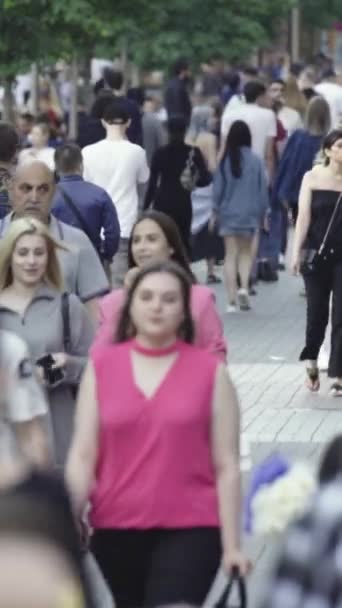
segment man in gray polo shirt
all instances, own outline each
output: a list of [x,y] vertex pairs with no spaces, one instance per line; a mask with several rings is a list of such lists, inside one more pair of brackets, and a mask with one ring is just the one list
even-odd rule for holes
[[86,235],[80,230],[59,221],[50,214],[51,205],[55,189],[53,172],[42,162],[35,161],[31,163],[18,168],[13,178],[9,191],[13,212],[5,217],[0,224],[0,239],[6,231],[11,221],[16,218],[28,216],[34,217],[44,223],[48,224],[52,236],[66,245],[68,250],[57,251],[62,270],[66,290],[79,296],[86,305],[93,318],[97,318],[97,298],[109,292],[109,285],[104,271],[94,247]]

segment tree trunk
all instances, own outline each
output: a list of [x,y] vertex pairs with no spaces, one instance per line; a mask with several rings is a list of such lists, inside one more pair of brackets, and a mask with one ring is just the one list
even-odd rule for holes
[[123,87],[124,85],[124,90],[127,91],[128,83],[128,57],[127,44],[127,40],[123,38],[121,45],[120,58],[121,70],[123,74],[124,82]]
[[39,74],[38,63],[33,63],[31,69],[31,109],[34,116],[38,116],[39,102]]
[[12,87],[13,83],[13,77],[7,77],[4,82],[4,87],[3,110],[3,120],[7,122],[14,122],[14,100]]
[[77,125],[78,101],[78,62],[75,54],[72,59],[71,68],[71,84],[72,82],[71,99],[70,111],[69,122],[69,138],[74,141],[77,137],[78,123]]

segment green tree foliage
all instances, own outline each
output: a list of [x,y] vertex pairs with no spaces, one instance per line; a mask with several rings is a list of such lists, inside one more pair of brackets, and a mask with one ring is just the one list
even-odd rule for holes
[[303,22],[308,26],[311,26],[319,28],[328,28],[336,21],[342,21],[342,0],[299,0],[299,5],[301,9],[302,17]]
[[[125,44],[131,59],[143,67],[165,67],[181,54],[188,56],[192,61],[201,62],[214,53],[221,53],[228,59],[243,59],[255,49],[268,43],[282,17],[287,14],[294,0],[284,0],[280,3],[273,0],[171,0],[79,0],[0,0],[0,76],[11,76],[28,67],[33,61],[55,59],[59,57],[69,57],[76,51],[79,57],[88,56],[95,50],[105,52],[111,57]],[[322,0],[302,0],[314,3]],[[341,2],[341,0],[326,0],[326,2]]]

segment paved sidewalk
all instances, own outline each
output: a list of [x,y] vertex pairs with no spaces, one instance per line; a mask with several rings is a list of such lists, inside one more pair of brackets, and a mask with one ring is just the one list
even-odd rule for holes
[[[322,378],[322,387],[319,394],[310,394],[304,387],[305,372],[302,365],[297,360],[303,345],[305,326],[305,312],[306,300],[299,295],[302,287],[301,279],[289,276],[287,272],[282,272],[278,283],[266,284],[261,282],[257,287],[258,295],[252,299],[253,311],[225,314],[226,303],[223,285],[216,288],[217,302],[223,318],[229,349],[229,368],[238,390],[242,412],[242,445],[246,463],[254,466],[269,454],[276,450],[293,460],[306,460],[313,464],[317,463],[323,447],[335,434],[342,430],[342,401],[328,396],[329,384],[325,374]],[[250,608],[257,606],[263,582],[272,559],[275,547],[262,541],[247,540],[247,546],[256,566],[249,582]],[[214,595],[223,583],[221,577],[215,586]]]

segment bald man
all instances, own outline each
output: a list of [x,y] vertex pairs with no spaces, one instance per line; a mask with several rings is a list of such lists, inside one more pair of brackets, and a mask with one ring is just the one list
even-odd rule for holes
[[35,161],[17,169],[10,186],[9,193],[13,211],[0,222],[0,238],[4,235],[10,224],[14,219],[28,216],[33,217],[48,225],[52,236],[66,245],[69,249],[58,251],[58,257],[60,262],[66,290],[79,296],[86,305],[93,318],[97,321],[97,299],[109,291],[109,285],[104,271],[94,247],[86,235],[80,230],[58,220],[50,214],[51,205],[55,189],[54,175],[43,162]]

